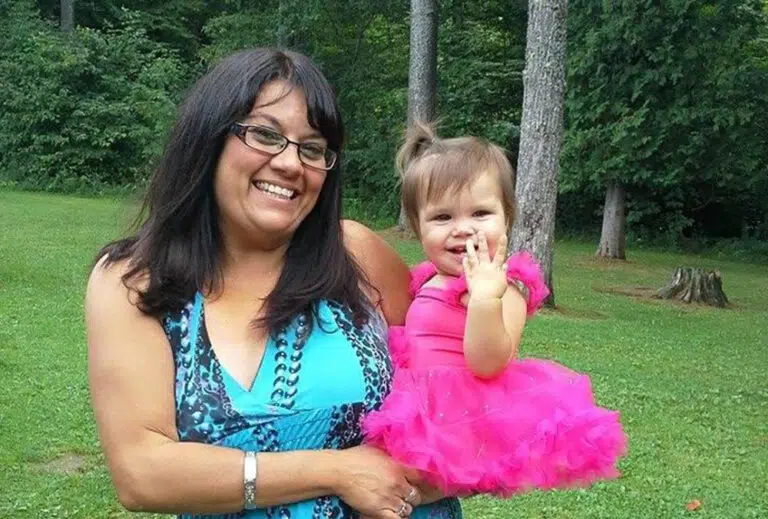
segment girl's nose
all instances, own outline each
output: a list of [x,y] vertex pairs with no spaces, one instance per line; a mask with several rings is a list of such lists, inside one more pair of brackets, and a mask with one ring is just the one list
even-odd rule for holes
[[459,237],[468,238],[475,235],[476,232],[473,226],[467,222],[463,221],[457,221],[452,231],[452,235],[455,237]]

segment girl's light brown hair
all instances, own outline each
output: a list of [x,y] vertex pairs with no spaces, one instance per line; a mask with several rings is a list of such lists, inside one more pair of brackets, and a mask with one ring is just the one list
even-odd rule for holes
[[502,148],[482,138],[470,136],[444,139],[437,137],[433,127],[416,120],[407,131],[405,140],[396,157],[396,166],[402,178],[401,197],[404,212],[412,230],[419,236],[419,209],[425,203],[443,195],[447,192],[455,193],[470,185],[483,173],[491,173],[497,176],[502,196],[502,202],[505,213],[507,229],[511,228],[515,215],[514,192],[515,177],[513,168]]

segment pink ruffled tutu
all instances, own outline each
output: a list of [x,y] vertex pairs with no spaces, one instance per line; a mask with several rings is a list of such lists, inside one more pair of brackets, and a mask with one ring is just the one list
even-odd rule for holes
[[383,449],[405,465],[421,470],[430,483],[453,495],[488,493],[506,496],[534,488],[545,489],[582,485],[619,476],[614,464],[625,451],[626,440],[618,419],[618,413],[596,407],[593,402],[589,379],[548,361],[531,359],[514,362],[501,376],[489,381],[478,379],[469,370],[449,366],[423,370],[400,369],[395,374],[392,391],[379,411],[368,416],[364,423],[368,442]]
[[513,361],[498,377],[488,380],[477,378],[463,363],[463,330],[467,310],[457,302],[463,287],[456,285],[447,289],[419,288],[404,327],[391,327],[390,344],[396,369],[391,391],[379,411],[368,414],[363,424],[368,443],[381,448],[403,464],[420,470],[428,481],[450,495],[485,493],[506,496],[534,489],[547,489],[588,485],[598,480],[618,477],[616,462],[626,452],[626,437],[621,426],[618,413],[595,405],[589,378],[554,362],[532,359]]

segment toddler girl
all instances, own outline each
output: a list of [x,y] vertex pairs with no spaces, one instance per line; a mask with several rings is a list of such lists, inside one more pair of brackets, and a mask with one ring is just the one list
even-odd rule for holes
[[526,318],[532,315],[549,293],[538,267],[525,252],[506,259],[507,236],[514,214],[513,170],[500,147],[473,137],[437,139],[429,128],[418,124],[411,129],[396,161],[403,176],[403,208],[429,260],[411,270],[411,288],[414,298],[403,327],[390,327],[390,348],[397,368],[390,393],[379,410],[368,415],[363,423],[368,443],[381,448],[405,465],[420,470],[427,481],[452,496],[485,493],[506,496],[529,490],[582,485],[617,476],[616,461],[626,450],[626,440],[617,412],[595,406],[589,378],[548,360],[516,358]]

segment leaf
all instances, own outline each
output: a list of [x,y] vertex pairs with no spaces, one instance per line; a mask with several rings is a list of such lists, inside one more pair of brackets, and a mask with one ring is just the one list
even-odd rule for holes
[[689,501],[686,505],[686,509],[692,512],[696,511],[700,509],[702,505],[700,501],[696,499]]

